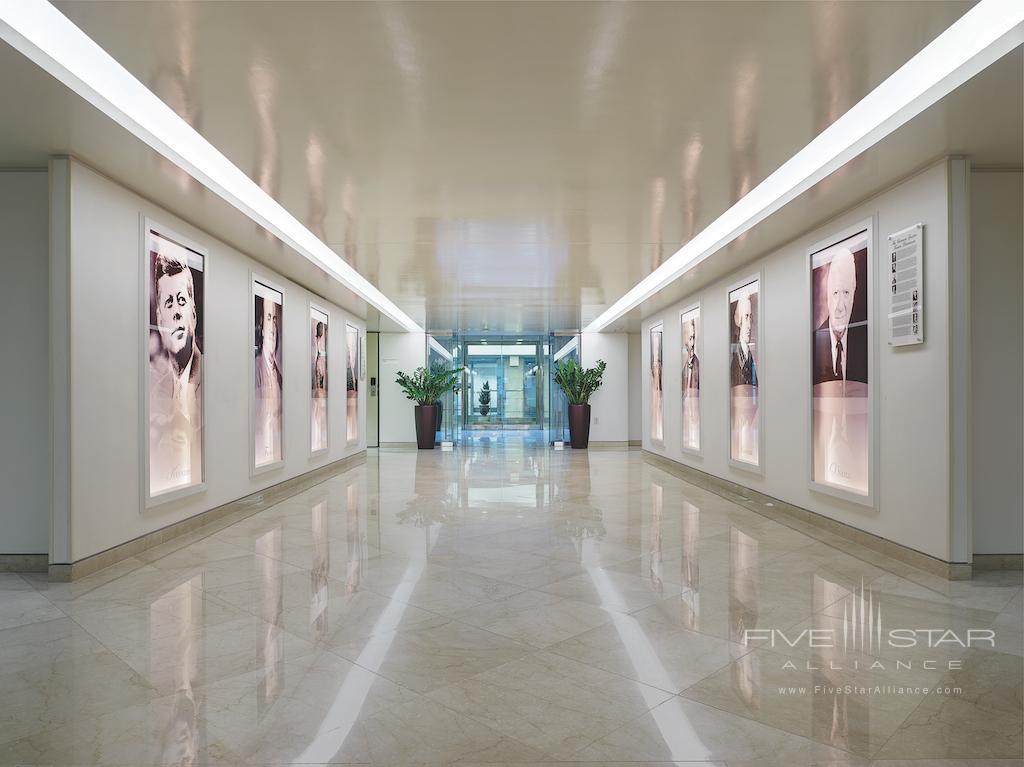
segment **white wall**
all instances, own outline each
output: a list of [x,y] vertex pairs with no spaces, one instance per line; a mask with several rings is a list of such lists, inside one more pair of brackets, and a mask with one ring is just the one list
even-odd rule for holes
[[[367,379],[366,383],[367,393],[366,404],[366,447],[377,447],[379,443],[378,431],[379,427],[379,378],[379,332],[367,332]],[[378,388],[375,393],[371,387],[370,378],[376,378]]]
[[629,417],[627,404],[629,397],[628,379],[629,375],[627,335],[622,333],[582,333],[580,343],[581,366],[593,367],[599,359],[605,361],[606,367],[601,386],[591,399],[591,423],[590,440],[596,442],[626,442],[629,437]]
[[0,381],[0,473],[0,554],[45,554],[49,547],[50,479],[49,420],[49,376],[48,179],[46,171],[0,171],[0,268],[4,281],[3,299],[0,303],[0,358],[5,362]]
[[382,446],[391,443],[416,443],[414,413],[415,403],[405,397],[396,381],[396,376],[399,371],[410,373],[417,368],[425,365],[426,355],[426,336],[422,333],[383,333],[379,333],[379,441]]
[[[949,324],[947,164],[939,163],[739,270],[643,320],[641,337],[644,449],[735,482],[947,561],[950,557]],[[809,489],[809,301],[806,250],[811,244],[875,215],[875,304],[872,318],[875,347],[875,399],[879,414],[877,493],[877,509],[871,509]],[[763,347],[760,355],[762,428],[765,435],[762,476],[731,467],[728,462],[728,316],[726,290],[731,283],[763,268],[762,297]],[[886,304],[880,265],[887,235],[919,222],[924,224],[925,344],[895,351],[887,346],[884,321]],[[680,310],[700,297],[702,307],[703,357],[700,364],[703,408],[702,458],[681,452],[681,400],[676,386],[681,374]],[[651,442],[649,420],[648,328],[659,320],[664,322],[663,376],[665,387],[663,446]]]
[[973,425],[972,486],[974,554],[1020,554],[1024,537],[1024,514],[1021,497],[1021,470],[1024,465],[1024,448],[1021,425],[1024,420],[1021,389],[1024,374],[1022,291],[1024,287],[1024,218],[1024,175],[1020,172],[976,172],[971,174],[971,350]]
[[642,368],[642,357],[641,334],[631,332],[628,336],[628,419],[629,423],[628,438],[630,442],[641,442],[643,437],[643,425],[642,388],[644,379],[641,374]]
[[[359,443],[345,445],[345,323],[352,323],[364,332],[366,323],[278,275],[239,252],[82,165],[71,162],[70,212],[71,546],[70,558],[75,561],[365,449],[365,428],[361,422]],[[141,254],[140,213],[149,216],[208,249],[204,365],[207,488],[202,493],[140,512],[141,359],[141,275],[145,265]],[[251,478],[250,474],[249,398],[252,333],[250,270],[256,270],[284,287],[284,467]],[[308,302],[311,298],[329,310],[330,449],[326,455],[310,458],[308,423]],[[359,413],[365,413],[365,385],[361,386]]]

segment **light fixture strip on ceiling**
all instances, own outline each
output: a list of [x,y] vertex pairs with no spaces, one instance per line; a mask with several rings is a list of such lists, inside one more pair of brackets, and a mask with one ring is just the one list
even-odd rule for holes
[[417,323],[325,244],[66,17],[44,0],[0,0],[0,38],[20,52],[156,151],[177,165],[205,186],[407,330],[423,332]]
[[893,74],[636,285],[588,325],[584,332],[600,331],[775,212],[945,96],[985,68],[1024,42],[1024,3],[1019,0],[982,0]]

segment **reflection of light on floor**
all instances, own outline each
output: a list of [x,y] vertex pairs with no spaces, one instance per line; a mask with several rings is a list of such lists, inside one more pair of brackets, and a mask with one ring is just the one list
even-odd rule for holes
[[470,487],[467,494],[469,503],[474,506],[490,503],[499,504],[512,504],[520,506],[535,507],[537,503],[536,484],[528,484],[504,485],[500,487]]
[[546,429],[503,429],[499,427],[494,429],[474,429],[462,428],[460,441],[462,445],[470,447],[485,447],[493,445],[501,445],[505,447],[507,452],[508,448],[546,447],[548,443],[548,434]]
[[[342,748],[357,719],[373,685],[379,679],[375,675],[385,659],[396,634],[395,628],[400,624],[401,617],[408,606],[407,600],[415,589],[426,565],[425,561],[414,561],[409,564],[400,583],[391,595],[391,602],[378,618],[371,636],[356,660],[357,667],[350,670],[309,746],[293,760],[293,764],[325,763],[330,761]],[[372,671],[374,675],[363,673],[358,667]],[[388,627],[383,633],[379,633],[383,627]]]
[[[689,760],[711,758],[711,750],[702,744],[698,734],[682,709],[678,697],[661,704],[662,695],[651,689],[648,685],[670,692],[675,692],[675,685],[639,623],[634,617],[614,610],[612,606],[623,602],[605,570],[598,568],[588,568],[588,572],[601,599],[602,607],[611,614],[613,624],[636,672],[637,677],[645,683],[639,686],[639,690],[669,752],[669,758],[674,760],[685,759]],[[699,747],[702,752],[695,754],[694,747]]]

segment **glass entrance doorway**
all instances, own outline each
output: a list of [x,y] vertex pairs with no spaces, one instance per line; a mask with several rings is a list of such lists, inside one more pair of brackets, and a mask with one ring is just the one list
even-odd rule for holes
[[545,415],[543,362],[546,354],[547,338],[525,338],[493,337],[474,339],[464,337],[463,375],[464,383],[461,393],[462,428],[472,430],[517,429],[542,429]]
[[564,395],[554,381],[554,364],[557,360],[578,354],[578,335],[540,335],[428,334],[428,365],[459,369],[461,375],[455,387],[440,400],[436,439],[438,443],[516,439],[535,445],[568,440],[567,405]]

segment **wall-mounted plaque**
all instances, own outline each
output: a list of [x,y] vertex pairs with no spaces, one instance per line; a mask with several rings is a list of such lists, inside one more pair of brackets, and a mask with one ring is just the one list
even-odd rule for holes
[[888,236],[888,284],[889,306],[888,321],[889,345],[900,346],[922,343],[924,339],[923,308],[923,225],[918,224]]

